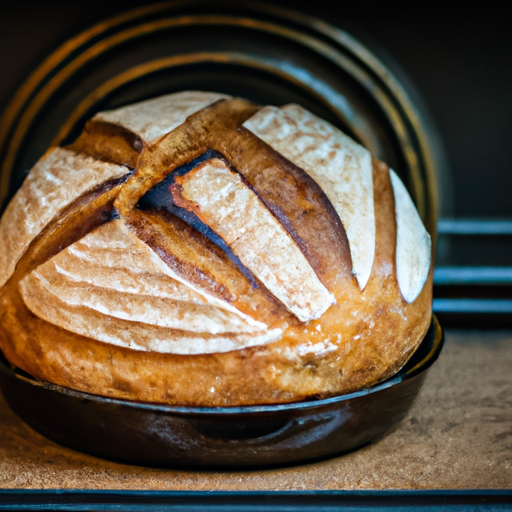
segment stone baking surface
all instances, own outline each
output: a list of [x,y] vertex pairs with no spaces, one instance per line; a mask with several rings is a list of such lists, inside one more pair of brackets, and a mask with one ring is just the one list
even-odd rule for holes
[[277,469],[215,472],[154,469],[109,462],[65,448],[45,439],[23,423],[10,409],[0,394],[0,488],[25,489],[55,489],[189,490],[283,490],[432,489],[512,489],[512,331],[473,331],[451,330],[447,332],[445,347],[440,358],[434,365],[414,406],[399,427],[376,443],[340,457],[319,462]]

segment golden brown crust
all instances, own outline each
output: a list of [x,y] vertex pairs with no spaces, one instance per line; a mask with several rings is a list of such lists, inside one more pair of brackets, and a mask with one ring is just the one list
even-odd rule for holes
[[[1,292],[2,318],[5,339],[2,345],[6,356],[11,362],[38,378],[88,392],[142,401],[211,406],[260,403],[273,403],[300,400],[313,396],[321,397],[357,389],[391,375],[404,364],[427,329],[430,320],[431,288],[427,285],[413,306],[404,302],[397,287],[393,267],[395,226],[388,215],[395,210],[386,165],[375,163],[374,170],[376,185],[375,207],[377,212],[377,244],[374,271],[362,296],[356,284],[350,278],[335,292],[338,302],[319,320],[289,328],[282,340],[262,347],[254,347],[226,353],[185,356],[134,351],[109,345],[68,332],[35,317],[25,306],[12,282]],[[326,343],[325,338],[330,332],[333,343]],[[306,343],[302,334],[305,329],[309,333]],[[351,315],[352,310],[358,312],[357,318]]]
[[86,123],[85,128],[77,140],[67,147],[67,149],[80,153],[86,154],[95,158],[134,169],[136,165],[138,157],[144,146],[144,142],[133,132],[119,125],[97,120],[91,120]]
[[[92,393],[134,400],[184,405],[219,406],[289,402],[344,393],[376,383],[397,371],[408,359],[421,340],[429,325],[432,299],[432,269],[419,296],[410,304],[403,299],[397,283],[395,260],[396,230],[394,198],[387,165],[373,159],[373,170],[376,248],[371,276],[362,292],[351,270],[350,254],[342,225],[325,195],[306,174],[248,131],[237,127],[257,108],[239,99],[215,104],[191,116],[188,121],[152,146],[145,148],[138,160],[136,172],[122,185],[115,183],[79,199],[59,217],[54,219],[32,243],[19,261],[15,272],[0,292],[0,346],[11,363],[40,379]],[[19,282],[34,269],[97,227],[110,220],[117,209],[125,225],[155,252],[178,276],[256,320],[285,330],[280,340],[234,351],[188,355],[135,350],[106,343],[71,332],[39,318],[28,309],[20,294]],[[198,156],[208,147],[228,156],[230,164],[241,173],[263,202],[294,238],[336,301],[320,318],[303,323],[297,320],[263,287],[255,287],[217,246],[176,217],[159,210],[142,211],[135,207],[143,194],[177,167]],[[102,141],[98,147],[84,136],[81,145],[101,152]]]

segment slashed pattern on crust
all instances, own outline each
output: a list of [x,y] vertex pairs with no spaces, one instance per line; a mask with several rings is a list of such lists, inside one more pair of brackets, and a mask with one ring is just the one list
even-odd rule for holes
[[310,175],[321,187],[333,205],[345,229],[350,247],[353,270],[361,289],[365,287],[371,273],[375,251],[375,224],[373,198],[372,160],[369,151],[355,142],[333,126],[298,105],[291,104],[280,108],[269,106],[263,108],[243,124],[244,126]]
[[61,148],[54,148],[45,155],[34,167],[25,180],[22,186],[8,206],[0,222],[0,239],[2,243],[0,254],[0,287],[9,279],[19,258],[29,244],[51,220],[67,206],[83,194],[109,180],[122,177],[128,173],[127,167],[108,163]]
[[[26,306],[40,318],[71,331],[103,341],[141,350],[148,349],[164,352],[170,350],[179,354],[221,352],[274,341],[283,332],[279,329],[268,330],[266,324],[257,321],[204,292],[193,288],[182,280],[145,244],[126,228],[120,219],[104,225],[70,246],[37,268],[21,281],[20,290]],[[148,330],[155,333],[154,342],[142,344],[137,337],[127,335],[132,329],[142,334]],[[112,326],[114,322],[126,335],[116,335]],[[196,343],[199,337],[204,337],[203,343]]]
[[264,206],[253,191],[246,185],[238,174],[230,170],[222,160],[211,159],[179,179],[182,196],[191,203],[193,209],[204,222],[213,228],[226,242],[240,259],[268,289],[277,298],[295,315],[303,322],[320,317],[330,305],[335,302],[333,295],[323,285],[294,241],[279,223]]

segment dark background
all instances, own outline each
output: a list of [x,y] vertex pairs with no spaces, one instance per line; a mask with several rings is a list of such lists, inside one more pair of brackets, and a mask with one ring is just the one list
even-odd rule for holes
[[[300,10],[314,15],[351,32],[371,46],[381,55],[388,55],[404,70],[423,98],[442,137],[451,171],[451,207],[444,213],[462,217],[512,217],[512,32],[504,1],[501,7],[491,2],[467,3],[462,7],[452,3],[390,1],[384,2],[359,1],[333,2],[311,0],[307,2],[295,1],[280,1],[273,4]],[[0,15],[0,110],[4,107],[23,80],[55,49],[77,33],[104,18],[144,4],[139,0],[90,0],[78,3],[64,0],[19,0],[3,6]]]

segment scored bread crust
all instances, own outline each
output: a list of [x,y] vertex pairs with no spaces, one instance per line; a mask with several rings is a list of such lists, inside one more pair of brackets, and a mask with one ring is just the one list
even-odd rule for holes
[[[409,230],[399,215],[410,215],[409,206],[397,208],[397,179],[381,161],[369,158],[373,189],[374,251],[369,275],[363,279],[354,270],[353,259],[358,257],[340,219],[336,198],[321,189],[322,178],[279,152],[250,119],[263,112],[253,104],[219,95],[194,92],[166,96],[167,114],[174,101],[186,105],[163,133],[152,131],[144,117],[144,137],[138,131],[136,107],[126,113],[105,113],[92,120],[77,141],[68,148],[55,150],[71,160],[103,162],[106,174],[76,191],[72,200],[68,189],[54,188],[55,199],[38,227],[30,231],[10,223],[12,216],[23,217],[22,203],[44,210],[41,200],[34,199],[28,179],[5,213],[0,229],[17,249],[4,257],[10,266],[0,281],[0,347],[9,361],[39,379],[91,393],[133,400],[194,406],[223,406],[288,402],[352,391],[378,382],[399,370],[417,347],[430,323],[432,292],[432,268],[420,258],[408,258],[424,270],[400,268],[403,283],[414,270],[418,276],[404,294],[397,279],[397,255],[404,253],[401,245],[397,248],[397,221],[401,231],[401,244],[410,244],[408,232],[419,229],[413,221]],[[257,234],[261,208],[285,230],[281,235],[292,253],[302,254],[313,275],[285,292],[290,295],[279,300],[262,265],[244,265],[249,243],[231,233],[227,223],[217,226],[213,210],[196,202],[187,188],[199,171],[213,162],[243,192],[251,191]],[[142,198],[174,170],[212,149],[216,156],[194,166],[167,188],[176,208],[195,216],[226,240],[228,252],[166,209],[138,206]],[[309,312],[304,298],[311,287],[327,290],[320,315]],[[331,132],[318,120],[308,117],[306,123],[328,137]],[[123,249],[135,255],[122,263],[114,251]],[[422,233],[420,252],[430,254],[429,239]],[[229,213],[232,224],[240,228],[236,210]],[[253,258],[267,257],[264,248]],[[158,114],[154,99],[150,112]],[[300,312],[294,305],[302,300]]]

